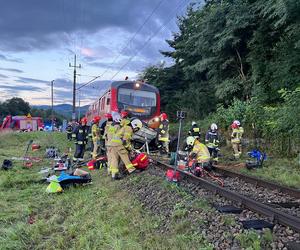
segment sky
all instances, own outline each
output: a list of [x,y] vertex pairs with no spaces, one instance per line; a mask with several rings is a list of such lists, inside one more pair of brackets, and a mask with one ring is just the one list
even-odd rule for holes
[[33,105],[50,105],[50,82],[54,79],[54,104],[72,103],[73,68],[68,65],[74,65],[74,55],[77,54],[77,64],[82,65],[77,70],[77,87],[91,80],[96,76],[101,76],[95,82],[77,91],[82,105],[88,104],[101,95],[101,92],[111,80],[122,80],[127,76],[131,79],[136,79],[139,72],[149,65],[164,63],[171,64],[170,59],[163,57],[159,51],[170,51],[169,45],[164,40],[172,38],[172,34],[178,30],[176,23],[178,16],[184,15],[187,6],[192,2],[200,2],[189,0],[42,0],[0,0],[0,101],[15,97],[21,97]]

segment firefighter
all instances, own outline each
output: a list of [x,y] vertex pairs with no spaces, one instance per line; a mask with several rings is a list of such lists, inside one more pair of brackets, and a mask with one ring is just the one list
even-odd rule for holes
[[122,120],[121,123],[120,123],[122,127],[129,124],[130,122],[130,115],[128,111],[124,110],[122,110],[120,114],[121,114],[121,116]]
[[236,160],[239,159],[242,153],[241,141],[244,131],[244,129],[240,126],[240,122],[237,120],[236,120],[232,123],[231,128],[232,128],[231,139],[232,146],[234,153],[234,157]]
[[113,179],[119,179],[118,175],[119,171],[118,167],[119,159],[121,159],[125,166],[129,174],[133,173],[136,170],[132,163],[130,162],[129,157],[129,151],[132,149],[131,140],[133,133],[138,131],[138,130],[142,128],[142,122],[138,119],[132,119],[128,125],[125,125],[115,132],[112,138],[111,143],[111,162],[110,169],[112,176]]
[[120,125],[118,123],[114,122],[113,123],[113,118],[111,114],[107,113],[105,116],[107,120],[106,125],[104,129],[104,133],[103,137],[105,141],[106,154],[107,158],[108,173],[110,174],[111,155],[111,140],[115,132],[119,129],[120,129]]
[[201,135],[200,130],[200,129],[195,121],[192,121],[192,126],[188,133],[189,136],[192,136],[196,138],[197,139],[199,139]]
[[218,158],[219,144],[220,139],[218,131],[218,127],[217,124],[213,123],[212,123],[209,130],[207,132],[205,138],[205,142],[213,161],[218,162]]
[[192,159],[196,159],[196,161],[198,164],[202,164],[200,165],[205,168],[210,166],[210,154],[207,147],[197,139],[195,137],[191,136],[188,136],[186,140],[187,145],[188,145],[193,148],[189,155]]
[[168,154],[169,152],[169,123],[168,118],[166,113],[162,113],[160,116],[160,120],[161,120],[159,127],[157,130],[158,135],[157,139],[158,143],[158,148],[159,148],[161,153],[164,153]]
[[87,125],[87,118],[85,117],[83,118],[82,118],[79,125],[74,128],[72,133],[72,137],[75,141],[76,147],[73,159],[73,161],[83,161],[84,154],[85,150],[85,145],[87,144],[88,140],[88,131],[89,127]]
[[73,127],[71,122],[69,122],[66,128],[67,138],[70,142],[72,139],[72,135]]
[[95,116],[93,119],[91,128],[92,138],[93,149],[92,154],[92,158],[95,160],[98,154],[98,150],[100,145],[100,130],[98,125],[101,118],[100,116]]

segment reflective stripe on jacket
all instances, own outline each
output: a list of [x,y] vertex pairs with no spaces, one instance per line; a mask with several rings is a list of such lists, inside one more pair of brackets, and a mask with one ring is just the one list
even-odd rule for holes
[[241,127],[240,127],[236,129],[233,129],[231,136],[232,139],[231,140],[232,143],[240,143],[241,141],[242,135],[243,137],[244,129]]
[[199,140],[196,140],[192,151],[191,153],[195,153],[197,156],[197,158],[196,158],[198,162],[206,162],[210,160],[210,154],[206,146],[198,141]]
[[160,125],[157,131],[158,133],[158,140],[161,141],[168,141],[169,139],[169,121],[167,120],[163,120]]
[[206,134],[205,138],[206,146],[210,148],[215,148],[219,146],[219,133],[217,131],[213,132],[214,131],[209,130]]

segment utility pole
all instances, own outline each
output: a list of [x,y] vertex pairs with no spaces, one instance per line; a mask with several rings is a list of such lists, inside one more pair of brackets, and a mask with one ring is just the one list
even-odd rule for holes
[[78,106],[79,104],[78,111],[78,119],[80,119],[81,115],[81,105],[80,103],[81,99],[80,101],[81,97],[81,93],[79,89],[78,91]]
[[54,119],[53,104],[53,88],[54,80],[52,80],[51,83],[51,121],[52,133],[54,130]]
[[73,89],[73,101],[72,116],[72,120],[75,121],[76,119],[76,68],[81,68],[81,64],[77,65],[76,58],[76,53],[74,56],[74,65],[71,65],[71,63],[69,63],[69,67],[73,67],[74,68],[74,72]]

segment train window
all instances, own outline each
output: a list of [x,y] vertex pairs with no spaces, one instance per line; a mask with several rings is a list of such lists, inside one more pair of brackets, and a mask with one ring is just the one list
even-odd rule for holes
[[110,98],[107,98],[106,103],[106,105],[109,105],[110,103]]
[[139,90],[135,90],[131,89],[120,88],[118,92],[118,101],[125,104],[137,106],[152,107],[156,106],[156,94],[153,92]]

